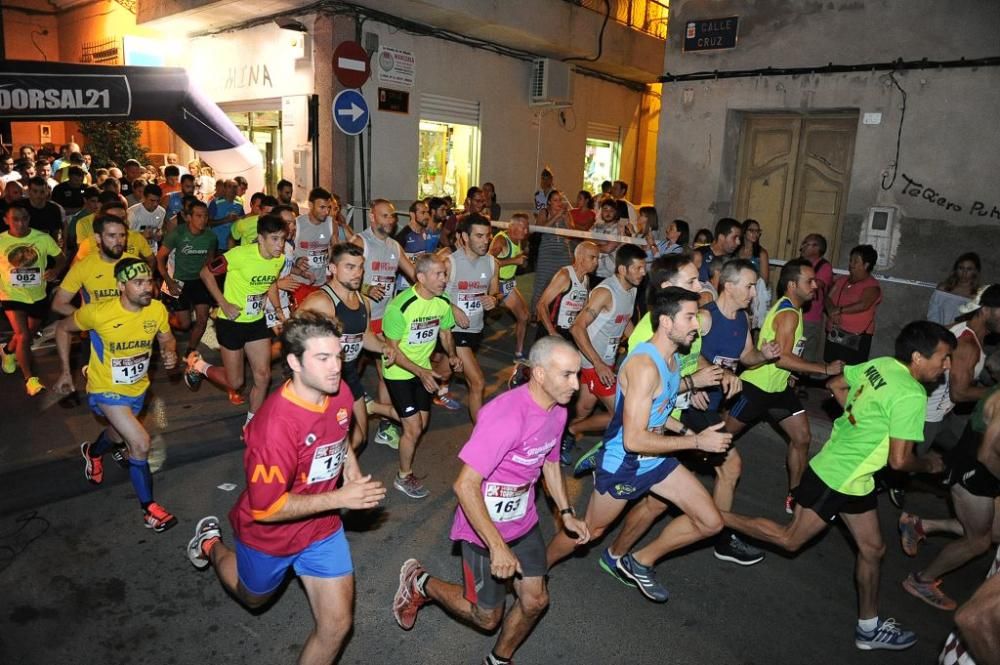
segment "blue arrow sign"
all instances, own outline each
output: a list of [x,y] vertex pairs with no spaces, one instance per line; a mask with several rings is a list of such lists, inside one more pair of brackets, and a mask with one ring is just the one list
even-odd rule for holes
[[337,127],[344,133],[348,135],[358,135],[367,127],[369,120],[369,109],[365,100],[359,91],[352,89],[345,89],[336,95],[333,102],[333,119]]

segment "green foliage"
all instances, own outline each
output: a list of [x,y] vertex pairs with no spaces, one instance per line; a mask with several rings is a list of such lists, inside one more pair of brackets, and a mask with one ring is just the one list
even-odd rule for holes
[[131,121],[112,121],[86,120],[78,122],[85,139],[84,151],[92,154],[93,164],[96,168],[104,167],[112,161],[121,168],[128,159],[137,159],[142,165],[147,162],[146,154],[147,148],[140,145],[141,131],[137,122]]

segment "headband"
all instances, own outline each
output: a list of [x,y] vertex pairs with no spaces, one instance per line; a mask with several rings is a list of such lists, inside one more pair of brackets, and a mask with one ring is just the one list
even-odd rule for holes
[[152,273],[148,265],[142,261],[135,263],[131,263],[123,267],[116,271],[115,275],[117,282],[126,282],[139,277],[152,277]]

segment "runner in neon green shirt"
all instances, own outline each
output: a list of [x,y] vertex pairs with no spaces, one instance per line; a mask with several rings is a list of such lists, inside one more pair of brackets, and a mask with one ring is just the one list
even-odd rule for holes
[[416,448],[423,433],[427,427],[432,396],[438,391],[438,375],[431,370],[430,358],[438,338],[448,356],[452,370],[462,372],[462,362],[457,355],[451,329],[455,324],[450,301],[443,295],[447,282],[446,266],[440,257],[430,254],[422,254],[417,258],[415,268],[416,283],[392,299],[387,306],[383,319],[383,330],[386,340],[394,352],[394,363],[390,365],[383,364],[383,374],[392,404],[401,420],[403,431],[399,444],[399,471],[394,480],[394,487],[411,498],[420,499],[430,494],[413,473],[412,466]]
[[785,526],[766,519],[721,512],[727,527],[795,553],[824,530],[839,514],[854,539],[858,551],[855,575],[859,598],[859,619],[855,632],[855,645],[862,650],[884,649],[901,650],[914,646],[917,637],[892,620],[879,619],[877,607],[878,585],[884,546],[877,510],[877,498],[872,477],[877,470],[886,466],[905,472],[939,473],[945,468],[941,458],[935,451],[919,458],[913,453],[914,442],[922,440],[926,393],[923,384],[935,384],[949,364],[949,358],[957,343],[953,334],[935,322],[919,321],[906,325],[895,341],[895,358],[880,358],[850,367],[827,384],[845,411],[835,422],[830,438],[817,456],[813,458],[794,492],[795,506],[792,521]]

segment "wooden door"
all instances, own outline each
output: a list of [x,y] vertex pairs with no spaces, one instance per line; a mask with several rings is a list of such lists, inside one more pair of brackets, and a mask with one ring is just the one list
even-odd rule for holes
[[843,209],[849,184],[857,117],[856,113],[845,114],[814,116],[775,114],[746,115],[744,123],[739,162],[735,214],[738,219],[754,218],[758,220],[763,231],[761,242],[774,258],[789,259],[798,256],[801,238],[810,233],[821,233],[828,241],[827,259],[836,264],[838,259]]

